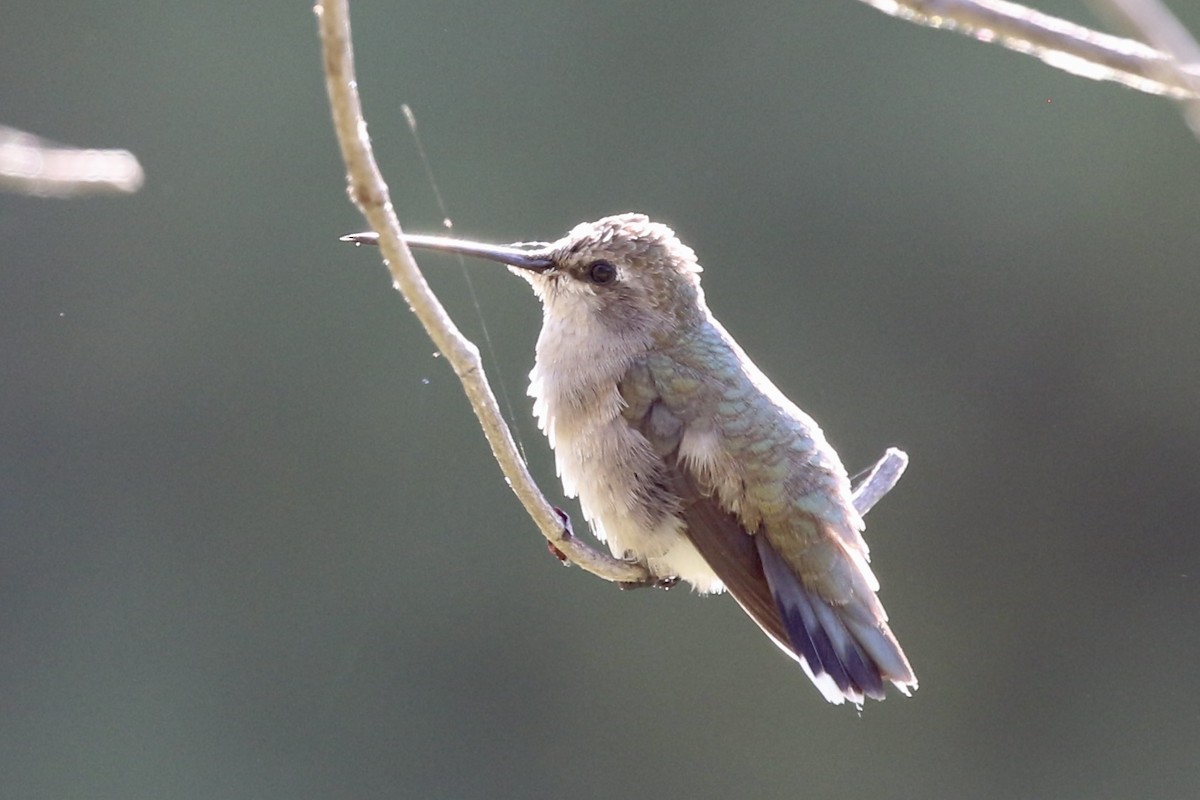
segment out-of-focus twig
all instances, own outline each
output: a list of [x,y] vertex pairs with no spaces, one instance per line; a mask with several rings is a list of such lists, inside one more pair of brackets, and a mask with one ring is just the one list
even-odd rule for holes
[[145,178],[142,168],[134,155],[125,150],[80,149],[54,143],[28,133],[0,125],[0,190],[33,196],[62,198],[96,194],[130,193],[139,190]]
[[1158,0],[1091,0],[1098,13],[1111,18],[1172,58],[1161,67],[1165,79],[1176,81],[1191,88],[1192,96],[1178,99],[1184,116],[1194,134],[1200,139],[1200,70],[1200,45],[1179,20]]
[[1200,75],[1200,65],[1191,60],[1177,61],[1175,53],[1156,48],[1135,40],[1110,35],[1003,0],[859,0],[883,12],[918,24],[957,31],[984,42],[990,42],[1037,57],[1049,65],[1090,79],[1114,81],[1138,90],[1180,99],[1198,98],[1195,81]]

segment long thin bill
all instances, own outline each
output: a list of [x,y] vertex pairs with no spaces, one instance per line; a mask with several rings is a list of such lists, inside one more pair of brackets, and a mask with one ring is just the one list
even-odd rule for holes
[[[553,260],[546,256],[544,251],[526,251],[513,246],[493,245],[448,237],[404,234],[403,239],[410,247],[436,250],[481,258],[536,272],[542,272],[553,266]],[[379,235],[374,232],[364,232],[344,236],[339,240],[359,244],[379,245]]]

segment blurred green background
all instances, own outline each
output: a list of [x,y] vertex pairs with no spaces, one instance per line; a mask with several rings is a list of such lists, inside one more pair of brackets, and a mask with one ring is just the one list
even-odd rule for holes
[[[457,233],[493,241],[556,238],[578,221],[632,209],[669,223],[700,254],[710,306],[764,370],[823,426],[853,472],[895,444],[912,454],[910,473],[867,521],[884,600],[922,683],[919,693],[855,711],[829,705],[728,599],[618,589],[555,563],[501,478],[454,378],[394,291],[374,252],[336,242],[364,224],[349,204],[327,110],[314,19],[305,3],[16,4],[0,29],[0,121],[70,144],[131,148],[146,166],[147,186],[132,198],[66,201],[0,198],[0,796],[25,800],[578,797],[1189,798],[1200,796],[1200,540],[1199,536],[1200,147],[1169,102],[1057,72],[1028,57],[891,19],[857,2],[596,3],[532,0],[517,4],[431,1],[353,4],[360,82],[379,157],[408,230],[439,232],[440,214],[400,110],[411,104]],[[552,461],[523,394],[540,312],[525,283],[486,263],[468,263],[497,356],[487,366],[506,385],[534,471],[559,503]],[[427,275],[470,335],[482,330],[457,263],[428,256]],[[1081,3],[1046,0],[1038,8],[1092,23]],[[1192,29],[1200,30],[1198,7],[1174,2]]]

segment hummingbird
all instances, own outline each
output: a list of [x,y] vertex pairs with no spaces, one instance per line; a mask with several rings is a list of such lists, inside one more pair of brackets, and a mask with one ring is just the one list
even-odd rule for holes
[[[577,497],[594,534],[618,557],[637,562],[666,584],[683,579],[702,595],[727,591],[768,637],[801,666],[827,701],[861,706],[865,697],[884,699],[886,682],[908,696],[918,681],[887,620],[863,535],[864,523],[853,504],[848,473],[816,422],[774,386],[710,312],[700,283],[701,267],[694,252],[667,226],[628,212],[578,225],[557,242],[493,245],[447,237],[405,235],[408,245],[497,261],[528,281],[542,305],[543,317],[529,389],[535,415],[552,448],[565,495]],[[376,233],[345,236],[346,241],[377,243]]]

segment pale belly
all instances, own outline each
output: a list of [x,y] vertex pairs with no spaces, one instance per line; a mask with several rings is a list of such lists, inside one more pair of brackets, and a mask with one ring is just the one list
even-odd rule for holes
[[665,514],[639,504],[639,494],[632,477],[646,472],[628,465],[629,458],[609,458],[611,449],[594,446],[601,431],[590,431],[579,437],[571,437],[566,441],[560,436],[555,449],[557,467],[567,495],[578,495],[585,516],[597,538],[606,543],[614,556],[634,560],[647,566],[654,575],[663,578],[677,577],[689,583],[700,593],[723,592],[723,584],[684,533],[684,523],[675,514]]

